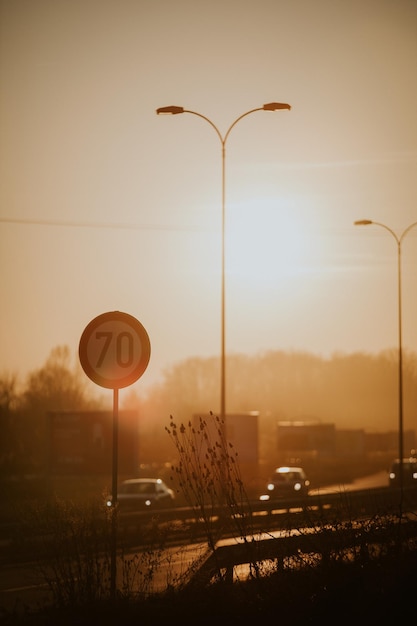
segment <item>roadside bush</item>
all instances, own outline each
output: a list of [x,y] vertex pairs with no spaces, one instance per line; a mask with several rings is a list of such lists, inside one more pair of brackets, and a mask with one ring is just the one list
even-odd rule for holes
[[224,521],[229,533],[231,529],[230,520],[235,535],[245,540],[251,539],[253,535],[249,516],[245,513],[243,505],[248,509],[249,501],[240,472],[237,452],[226,438],[224,420],[211,413],[208,418],[200,418],[196,427],[190,421],[187,426],[182,423],[178,426],[171,417],[170,427],[165,428],[178,453],[178,463],[172,465],[172,480],[178,487],[188,504],[194,510],[195,518],[203,521],[209,547],[214,551],[217,542],[223,535],[225,528],[213,521],[219,514],[220,507],[225,507],[227,514]]

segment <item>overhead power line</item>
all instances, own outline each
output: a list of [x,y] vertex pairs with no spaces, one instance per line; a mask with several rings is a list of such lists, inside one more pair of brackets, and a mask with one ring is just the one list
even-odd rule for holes
[[134,230],[178,231],[193,232],[206,232],[212,230],[200,227],[168,225],[148,224],[104,223],[94,222],[70,221],[43,220],[23,218],[21,219],[16,218],[0,217],[0,222],[4,223],[28,225],[45,226],[81,228],[117,229]]

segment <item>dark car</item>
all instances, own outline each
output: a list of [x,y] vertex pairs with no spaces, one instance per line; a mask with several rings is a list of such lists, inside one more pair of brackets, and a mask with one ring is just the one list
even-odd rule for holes
[[276,468],[267,485],[267,494],[262,496],[261,495],[261,500],[269,500],[281,498],[287,498],[304,496],[308,495],[309,487],[310,483],[303,468],[301,467],[287,466],[284,466]]
[[[403,487],[413,486],[417,487],[417,458],[413,457],[403,459]],[[390,469],[389,476],[389,485],[392,487],[400,487],[400,462],[397,458],[392,464]]]
[[[137,510],[149,508],[164,508],[172,506],[175,500],[175,494],[173,490],[167,486],[163,480],[158,478],[136,478],[123,481],[119,487],[117,497],[120,510]],[[106,503],[111,507],[111,499]]]

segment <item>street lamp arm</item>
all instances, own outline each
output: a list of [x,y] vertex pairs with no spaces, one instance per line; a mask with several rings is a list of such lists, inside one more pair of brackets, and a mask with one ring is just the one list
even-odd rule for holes
[[400,237],[399,241],[401,242],[404,237],[413,227],[417,226],[417,222],[413,222],[415,223],[410,224],[403,232]]
[[283,109],[291,110],[291,106],[286,103],[278,103],[272,102],[274,103],[269,103],[265,104],[261,107],[259,107],[250,110],[244,113],[234,120],[234,121],[229,127],[224,136],[223,145],[225,144],[228,137],[231,131],[236,124],[243,118],[255,112],[263,110],[268,111],[273,111]]
[[192,110],[184,109],[183,107],[171,105],[172,106],[159,107],[156,111],[157,115],[164,114],[176,115],[177,114],[188,113],[199,117],[207,122],[212,126],[219,138],[223,147],[225,140],[222,136],[218,128],[209,118],[202,114]]
[[389,232],[395,239],[398,245],[399,245],[400,241],[398,236],[397,235],[391,228],[386,225],[385,224],[373,221],[372,220],[372,224],[379,226],[383,228]]
[[225,134],[223,142],[225,144],[228,137],[231,131],[236,125],[239,121],[250,114],[251,114],[258,111],[263,110],[263,107],[259,107],[248,111],[244,113],[234,120],[232,124],[229,127]]
[[381,227],[388,231],[395,239],[398,245],[400,244],[400,240],[396,233],[389,227],[387,225],[372,220],[366,219],[362,219],[364,220],[358,220],[354,222],[354,225],[364,226],[367,225],[376,225]]
[[213,121],[204,115],[195,111],[185,109],[180,106],[176,106],[172,105],[159,108],[155,110],[158,115],[163,114],[169,114],[173,115],[185,113],[193,114],[209,123],[212,126],[219,138],[223,148],[232,129],[241,119],[252,113],[263,110],[268,111],[272,111],[285,109],[290,110],[291,108],[290,104],[284,103],[272,102],[248,111],[244,113],[234,120],[232,124],[231,124],[223,137],[220,131]]
[[411,224],[404,230],[399,237],[391,228],[386,225],[382,223],[367,219],[360,220],[354,221],[354,225],[358,225],[362,226],[369,225],[376,225],[381,227],[388,231],[396,240],[398,246],[400,246],[402,241],[405,236],[413,227],[417,226],[417,221]]
[[[235,119],[229,127],[226,132],[223,136],[218,128],[211,119],[204,115],[198,112],[191,110],[184,109],[176,112],[188,113],[199,117],[209,123],[213,128],[217,134],[223,147],[224,148],[229,135],[231,131],[237,124],[240,120],[249,115],[255,112],[259,111],[264,110],[265,107],[259,107],[248,111],[244,113]],[[265,109],[266,110],[275,110],[273,109]],[[168,107],[172,109],[175,107]],[[178,107],[179,110],[182,107]],[[267,104],[263,106],[268,106]]]
[[212,126],[219,138],[222,145],[224,145],[224,140],[217,126],[207,117],[200,113],[190,110],[184,109],[183,112],[185,113],[189,113],[201,118],[206,121]]

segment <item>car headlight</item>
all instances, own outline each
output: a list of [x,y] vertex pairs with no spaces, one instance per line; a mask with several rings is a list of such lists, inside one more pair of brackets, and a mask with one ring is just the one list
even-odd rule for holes
[[301,483],[298,482],[294,484],[294,490],[296,491],[300,491],[302,487]]
[[267,490],[269,491],[273,491],[275,487],[276,486],[272,483],[269,483],[267,486]]

